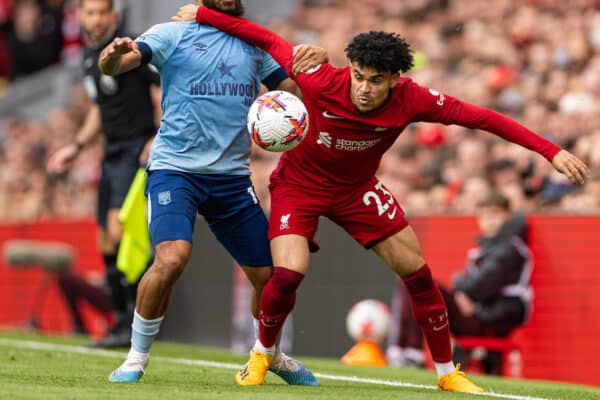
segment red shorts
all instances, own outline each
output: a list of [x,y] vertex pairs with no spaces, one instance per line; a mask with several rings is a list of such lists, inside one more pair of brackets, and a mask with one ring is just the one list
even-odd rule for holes
[[368,248],[402,230],[408,225],[401,207],[393,196],[375,176],[368,183],[350,188],[342,188],[335,190],[319,190],[287,183],[279,179],[274,179],[269,187],[271,196],[271,207],[269,223],[269,240],[278,236],[290,234],[296,234],[306,237],[309,241],[311,251],[317,251],[319,247],[314,238],[318,225],[319,217],[325,216],[340,226],[364,247]]

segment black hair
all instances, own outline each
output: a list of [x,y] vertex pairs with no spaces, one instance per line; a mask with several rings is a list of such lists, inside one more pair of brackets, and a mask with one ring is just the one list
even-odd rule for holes
[[395,73],[400,71],[405,72],[409,71],[414,65],[413,52],[407,42],[399,34],[380,31],[370,31],[367,33],[362,33],[355,36],[345,49],[346,56],[352,62],[357,62],[360,66],[374,69],[381,72],[389,71]]
[[[107,0],[108,5],[109,3],[109,7],[112,11],[114,8],[114,1],[112,0]],[[86,0],[79,0],[79,7],[82,7],[85,1]]]
[[217,5],[215,0],[203,0],[203,5],[208,8],[236,17],[240,17],[244,15],[245,11],[244,5],[241,0],[236,0],[235,8],[232,10],[228,10],[220,9]]

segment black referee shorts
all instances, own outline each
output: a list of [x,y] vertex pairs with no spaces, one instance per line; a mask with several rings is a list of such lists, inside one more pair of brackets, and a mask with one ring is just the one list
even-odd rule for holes
[[137,140],[129,141],[121,143],[112,143],[108,145],[101,166],[101,174],[98,192],[98,200],[97,217],[98,223],[103,229],[107,229],[107,221],[108,211],[112,209],[120,209],[128,192],[137,171],[140,167],[138,158],[148,138],[144,138]]

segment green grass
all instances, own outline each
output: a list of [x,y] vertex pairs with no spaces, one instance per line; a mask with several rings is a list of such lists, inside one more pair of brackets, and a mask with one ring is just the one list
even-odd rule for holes
[[[126,384],[114,384],[107,381],[107,374],[119,364],[123,359],[109,352],[104,355],[75,353],[72,347],[86,343],[84,338],[59,337],[17,332],[0,332],[0,399],[117,399],[121,400],[176,399],[264,399],[268,400],[285,399],[348,400],[353,399],[376,400],[395,399],[475,399],[481,396],[448,393],[422,388],[398,387],[369,383],[349,382],[320,378],[322,386],[318,388],[290,387],[273,374],[269,374],[264,386],[247,388],[238,387],[233,381],[234,369],[182,364],[176,360],[168,360],[163,357],[213,361],[225,363],[242,364],[247,358],[221,350],[156,342],[152,352],[152,360],[145,376],[140,383]],[[588,387],[539,381],[510,380],[486,376],[473,376],[473,380],[487,389],[497,393],[553,399],[600,399],[600,390]],[[331,359],[301,358],[316,373],[340,376],[366,378],[433,386],[435,379],[433,372],[424,370],[361,367],[349,367]],[[5,339],[42,342],[69,346],[70,351],[27,348],[14,342],[6,343]]]

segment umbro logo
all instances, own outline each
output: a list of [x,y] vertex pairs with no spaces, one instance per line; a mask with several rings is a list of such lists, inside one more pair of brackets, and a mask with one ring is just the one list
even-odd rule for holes
[[202,42],[198,41],[198,42],[193,43],[193,45],[196,49],[196,50],[200,52],[204,52],[207,50],[208,46],[208,45]]
[[345,118],[334,115],[330,113],[326,110],[324,111],[323,112],[323,116],[330,119],[343,119]]
[[316,142],[317,144],[327,146],[325,147],[330,148],[332,143],[332,138],[330,134],[326,132],[320,132],[319,135],[319,137]]

